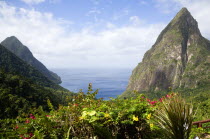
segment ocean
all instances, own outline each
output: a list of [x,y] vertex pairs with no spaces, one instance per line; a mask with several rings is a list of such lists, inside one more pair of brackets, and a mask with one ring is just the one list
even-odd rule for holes
[[55,69],[51,70],[58,74],[61,78],[62,79],[62,83],[60,85],[69,90],[75,92],[79,92],[80,88],[81,90],[82,88],[83,92],[87,92],[89,83],[92,83],[93,90],[99,89],[99,92],[96,97],[98,98],[102,98],[105,100],[109,100],[110,97],[116,98],[116,97],[124,92],[127,86],[129,78],[131,74],[132,70],[130,69]]

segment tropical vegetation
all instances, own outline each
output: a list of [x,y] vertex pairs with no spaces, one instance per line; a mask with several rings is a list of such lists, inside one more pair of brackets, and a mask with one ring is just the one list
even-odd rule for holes
[[21,139],[40,138],[52,139],[56,138],[60,139],[81,138],[106,138],[110,139],[125,138],[137,138],[150,139],[154,138],[158,139],[178,139],[176,138],[184,139],[193,138],[196,136],[202,136],[202,132],[210,133],[210,131],[195,127],[192,126],[192,121],[196,118],[195,114],[199,115],[193,107],[193,103],[186,102],[178,93],[170,93],[158,99],[151,100],[142,94],[137,93],[136,91],[133,97],[123,99],[119,98],[110,98],[110,100],[96,99],[95,96],[99,90],[93,91],[90,83],[88,93],[82,92],[82,89],[76,96],[72,96],[71,99],[67,98],[68,104],[64,105],[60,105],[57,109],[48,98],[47,100],[48,110],[44,110],[41,105],[37,108],[31,108],[26,112],[18,113],[20,114],[12,119],[2,118],[0,124],[0,138],[23,138]]

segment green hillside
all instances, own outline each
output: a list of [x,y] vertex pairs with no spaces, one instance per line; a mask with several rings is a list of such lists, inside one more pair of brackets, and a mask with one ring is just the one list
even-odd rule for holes
[[36,59],[28,48],[29,47],[24,46],[15,36],[10,36],[12,37],[8,37],[3,41],[1,43],[2,45],[17,56],[21,59],[27,63],[32,66],[44,75],[50,80],[57,84],[61,83],[61,79],[56,73],[52,73],[54,72],[48,70],[41,62]]
[[0,119],[5,118],[10,118],[15,117],[19,114],[27,113],[30,109],[35,108],[36,108],[41,105],[44,110],[48,110],[47,100],[49,99],[54,106],[58,107],[59,104],[65,104],[66,97],[68,96],[68,97],[72,96],[72,93],[65,91],[61,91],[46,87],[41,86],[36,84],[32,81],[22,76],[15,74],[6,73],[2,70],[0,70],[0,107],[1,105],[0,114]]
[[56,89],[67,90],[56,84],[51,81],[41,73],[33,67],[23,61],[18,57],[4,47],[5,46],[0,45],[0,68],[4,70],[6,72],[17,74],[25,77],[30,79],[35,83],[42,86],[47,87],[48,87]]
[[73,93],[62,87],[56,84],[51,81],[41,73],[28,64],[23,61],[4,47],[4,46],[0,45],[0,107],[1,105],[0,114],[0,119],[3,118],[16,117],[20,113],[26,112],[30,109],[34,107],[42,106],[47,111],[47,100],[49,99],[56,108],[60,104],[65,104],[66,97],[69,97],[73,95]]

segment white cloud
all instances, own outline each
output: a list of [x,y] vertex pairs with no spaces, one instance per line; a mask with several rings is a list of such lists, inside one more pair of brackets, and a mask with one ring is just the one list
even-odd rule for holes
[[117,27],[113,24],[109,22],[108,23],[107,21],[106,26],[108,29],[116,28]]
[[177,12],[183,7],[187,7],[188,9],[191,13],[193,17],[197,20],[200,30],[204,37],[208,37],[206,38],[210,39],[210,26],[209,28],[210,22],[210,18],[207,17],[209,17],[210,9],[210,0],[155,0],[157,3],[157,5],[155,6],[159,7],[160,10],[167,13],[167,11],[170,12]]
[[[35,10],[31,10],[13,7],[4,2],[0,2],[0,26],[1,30],[0,37],[0,41],[4,40],[6,37],[14,35],[33,52],[34,56],[42,62],[48,67],[55,68],[88,67],[86,68],[97,67],[125,67],[134,68],[141,59],[146,51],[152,46],[161,30],[163,29],[164,25],[160,24],[150,25],[144,25],[142,24],[137,26],[132,24],[122,27],[118,27],[111,23],[107,23],[104,30],[96,32],[87,27],[77,32],[71,32],[69,28],[66,28],[63,24],[69,23],[71,28],[71,21],[65,21],[55,18],[51,13],[42,13]],[[139,20],[136,16],[130,18],[134,23]]]
[[26,3],[27,4],[38,4],[46,1],[44,0],[21,0],[21,1]]
[[129,19],[129,20],[133,25],[138,26],[143,24],[144,22],[140,20],[141,19],[137,16],[131,16]]

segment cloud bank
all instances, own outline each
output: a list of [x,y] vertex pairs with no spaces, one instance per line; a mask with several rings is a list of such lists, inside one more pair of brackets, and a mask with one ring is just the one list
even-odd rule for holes
[[35,57],[51,68],[74,68],[78,67],[89,68],[105,67],[118,68],[134,68],[143,56],[145,52],[154,42],[159,33],[164,26],[163,24],[146,25],[142,25],[139,23],[140,19],[135,16],[130,18],[130,25],[119,28],[108,22],[103,30],[97,32],[88,27],[84,28],[77,32],[71,32],[71,24],[67,29],[68,22],[57,19],[50,13],[42,13],[33,9],[31,10],[13,7],[4,2],[0,2],[0,22],[1,30],[0,39],[1,41],[8,36],[15,36],[32,51]]

